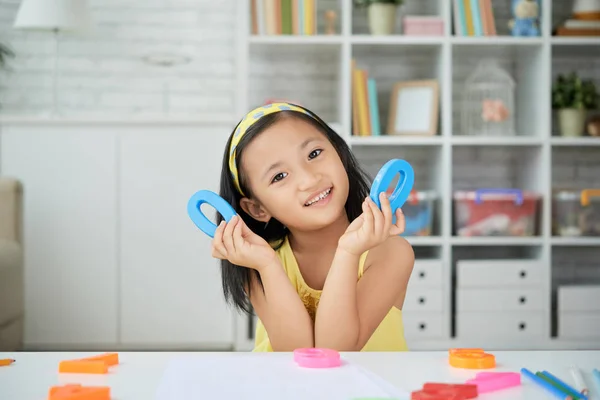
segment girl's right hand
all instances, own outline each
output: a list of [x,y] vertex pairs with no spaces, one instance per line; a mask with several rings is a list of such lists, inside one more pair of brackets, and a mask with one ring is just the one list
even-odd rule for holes
[[237,214],[228,222],[222,221],[217,228],[212,243],[212,256],[221,259],[226,259],[233,264],[250,268],[260,271],[261,269],[270,265],[277,260],[277,255],[270,245],[262,238],[250,230],[241,218]]

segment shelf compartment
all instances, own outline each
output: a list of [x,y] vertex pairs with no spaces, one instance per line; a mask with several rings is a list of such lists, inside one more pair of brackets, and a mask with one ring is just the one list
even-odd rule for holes
[[520,146],[516,147],[494,146],[483,146],[465,145],[452,148],[452,173],[453,179],[452,186],[453,190],[475,190],[485,188],[516,188],[525,191],[533,191],[541,194],[543,190],[543,170],[545,163],[541,146]]
[[[315,8],[313,16],[314,18],[316,32],[312,32],[312,34],[293,34],[289,31],[285,34],[278,34],[274,33],[275,27],[267,22],[270,14],[269,6],[273,7],[281,1],[278,0],[270,3],[261,1],[251,2],[248,8],[248,29],[249,34],[258,37],[298,37],[323,36],[327,33],[328,21],[327,13],[332,10],[335,14],[334,19],[334,33],[340,35],[343,31],[343,23],[345,23],[343,16],[342,8],[345,4],[337,0],[313,0]],[[287,21],[279,15],[281,13],[286,14],[278,7],[272,10],[277,18],[280,32],[286,29],[292,30],[294,25],[292,21]],[[257,9],[253,10],[253,4]],[[293,18],[293,15],[287,14]]]
[[[353,151],[361,165],[373,180],[381,167],[388,161],[396,158],[403,159],[410,163],[414,170],[415,175],[414,190],[421,191],[433,191],[436,196],[433,206],[433,224],[431,236],[436,237],[442,233],[441,225],[443,204],[445,200],[442,195],[444,184],[441,171],[442,147],[418,146],[402,147],[390,146],[382,147],[353,145]],[[415,243],[422,241],[428,243],[439,240],[428,236],[415,236]],[[397,182],[397,176],[391,183],[389,190],[394,189]],[[405,218],[411,218],[408,214]]]
[[[454,136],[464,136],[466,132],[462,122],[463,94],[466,88],[466,80],[475,72],[478,65],[482,60],[495,60],[499,66],[510,75],[515,84],[513,110],[508,111],[513,114],[516,137],[542,137],[547,131],[543,118],[538,117],[547,113],[547,104],[539,100],[540,96],[544,99],[551,89],[540,84],[541,73],[547,65],[544,55],[546,54],[543,45],[522,46],[506,45],[497,45],[491,46],[485,43],[479,45],[461,46],[453,46],[452,51],[452,131]],[[505,137],[515,137],[514,135]]]
[[[551,286],[552,290],[551,298],[552,310],[552,336],[557,338],[559,318],[558,287],[565,285],[575,285],[579,286],[588,285],[600,285],[600,247],[561,246],[552,248]],[[593,338],[579,338],[585,341],[594,339],[598,341],[598,337]],[[579,312],[573,311],[569,311],[570,315],[580,314]],[[600,310],[595,315],[600,316]],[[560,338],[563,339],[575,339],[573,338]]]
[[553,43],[558,43],[563,42],[566,44],[572,44],[568,42],[598,40],[598,37],[580,36],[555,36],[558,28],[564,25],[565,21],[573,18],[573,9],[574,1],[551,1],[552,5],[551,6],[552,11],[551,28],[551,39]]
[[342,119],[339,107],[338,94],[342,86],[341,77],[341,46],[333,44],[322,44],[315,46],[305,43],[292,46],[282,43],[268,44],[254,47],[250,55],[249,63],[248,96],[249,109],[265,104],[269,100],[280,100],[298,103],[305,106],[329,123],[339,123]]
[[596,188],[600,188],[600,147],[578,146],[553,147],[551,153],[551,166],[552,190],[569,189],[578,190]]
[[[378,113],[380,124],[381,136],[385,136],[388,130],[391,102],[391,96],[395,83],[409,81],[437,80],[439,89],[438,112],[437,137],[442,129],[442,119],[443,109],[441,100],[445,89],[443,77],[444,53],[441,45],[435,44],[418,46],[404,45],[395,46],[362,44],[353,44],[351,57],[356,61],[356,68],[365,70],[370,78],[375,80],[377,88]],[[347,100],[347,106],[352,111],[352,98]],[[409,136],[392,135],[396,137],[407,137]],[[431,137],[423,137],[424,141]],[[410,136],[415,137],[421,138],[421,136]]]
[[[463,213],[459,207],[464,207],[463,200],[454,200],[454,194],[458,191],[472,191],[488,189],[520,190],[524,197],[528,192],[537,195],[535,207],[532,214],[525,208],[521,212],[518,205],[514,205],[509,193],[505,200],[495,206],[483,204],[488,208],[489,216],[482,215],[476,216],[477,220],[469,219],[471,226],[474,222],[479,226],[474,232],[484,232],[480,236],[465,236],[466,240],[495,240],[499,237],[513,238],[517,241],[524,239],[540,237],[546,222],[542,219],[544,204],[543,196],[544,192],[542,162],[544,152],[541,146],[528,147],[468,146],[452,148],[452,186],[453,190],[452,213],[452,231],[458,237],[462,239],[458,234],[459,223],[464,223],[457,220],[457,212]],[[527,230],[524,234],[528,236],[509,236],[509,234],[499,236],[493,232],[505,232],[512,231],[522,222],[531,223],[525,218],[533,218],[533,227],[526,225],[521,226],[522,229],[534,228],[532,237]],[[524,219],[516,221],[517,216]],[[479,207],[475,204],[469,207]],[[520,234],[516,231],[514,235]]]
[[[406,0],[402,6],[397,8],[395,29],[394,34],[389,36],[402,35],[403,31],[403,17],[408,15],[413,16],[432,16],[443,17],[445,13],[444,7],[446,7],[445,0]],[[370,35],[368,13],[367,8],[357,7],[352,7],[352,34],[365,35]],[[448,20],[443,22],[448,25]],[[353,3],[349,1],[347,3]]]
[[[554,85],[558,76],[561,75],[567,76],[571,73],[575,71],[581,80],[590,80],[595,84],[597,89],[600,88],[600,76],[598,73],[598,66],[600,63],[600,37],[598,37],[595,44],[590,44],[574,46],[553,46],[551,60],[551,85]],[[560,122],[558,110],[553,109],[551,123],[552,143],[576,143],[596,145],[600,141],[600,137],[592,137],[588,136],[587,127],[584,125],[581,132],[578,133],[582,136],[561,136]],[[597,114],[597,110],[588,110],[586,114],[586,120],[593,115]]]

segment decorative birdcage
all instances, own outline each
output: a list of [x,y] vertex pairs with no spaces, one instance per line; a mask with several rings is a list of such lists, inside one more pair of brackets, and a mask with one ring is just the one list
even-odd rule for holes
[[479,62],[472,74],[466,79],[463,94],[461,113],[461,129],[464,135],[501,136],[515,135],[515,82],[509,73],[500,67],[496,60],[487,59]]

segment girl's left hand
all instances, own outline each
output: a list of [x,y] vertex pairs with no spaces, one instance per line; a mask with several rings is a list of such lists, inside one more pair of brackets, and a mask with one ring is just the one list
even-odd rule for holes
[[363,213],[350,224],[338,242],[338,248],[354,255],[359,256],[366,251],[372,249],[385,241],[388,237],[398,235],[404,232],[405,228],[405,218],[400,207],[396,211],[396,224],[392,223],[393,217],[389,200],[385,193],[380,193],[381,211],[377,206],[373,200],[368,196],[362,204]]

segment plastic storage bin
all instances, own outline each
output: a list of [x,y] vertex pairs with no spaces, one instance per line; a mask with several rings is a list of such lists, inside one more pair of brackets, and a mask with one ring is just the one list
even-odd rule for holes
[[553,199],[553,234],[559,236],[600,236],[600,189],[587,189],[583,190],[560,190],[554,192]]
[[531,236],[536,235],[540,195],[532,192],[524,192],[518,189],[481,189],[473,191],[458,191],[454,193],[455,234],[459,236]]
[[413,191],[405,203],[402,207],[406,222],[405,231],[401,236],[431,236],[432,234],[435,212],[435,205],[437,198],[436,192],[431,191]]
[[[405,218],[405,230],[400,236],[431,236],[435,217],[435,204],[437,200],[437,194],[433,191],[418,191],[414,190],[410,193],[409,197],[402,207]],[[385,192],[390,196],[393,192],[393,187]]]

